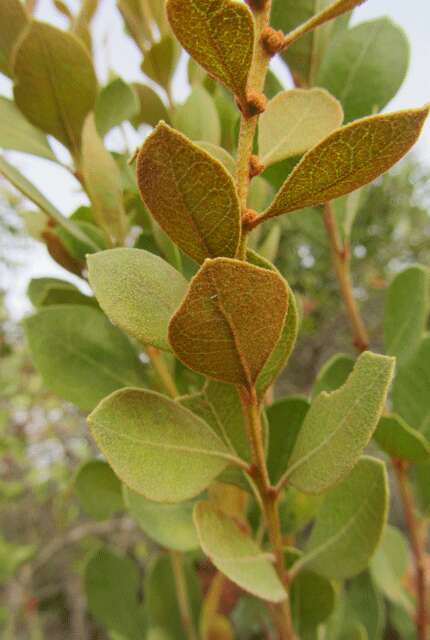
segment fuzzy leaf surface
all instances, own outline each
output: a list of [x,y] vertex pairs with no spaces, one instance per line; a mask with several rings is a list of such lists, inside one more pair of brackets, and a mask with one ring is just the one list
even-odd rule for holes
[[248,76],[252,61],[254,46],[254,22],[252,14],[246,5],[232,0],[167,0],[167,12],[170,23],[175,34],[181,44],[188,52],[212,77],[216,78],[240,98],[245,98]]
[[217,380],[251,388],[267,361],[282,331],[288,306],[288,291],[285,281],[276,273],[240,261],[223,258],[207,260],[191,282],[187,296],[171,321],[169,327],[169,339],[173,349],[179,359],[192,369]]
[[318,373],[312,392],[312,398],[316,397],[323,391],[329,393],[336,390],[344,384],[354,368],[355,360],[350,356],[343,354],[337,354],[326,362]]
[[228,463],[237,460],[228,450],[221,440],[215,435],[205,422],[177,403],[157,393],[138,389],[124,389],[113,394],[103,400],[88,419],[93,437],[120,479],[131,489],[153,501],[174,503],[189,499],[199,494],[224,470]]
[[124,510],[124,506],[122,495],[121,483],[107,463],[101,460],[95,459],[87,462],[82,465],[78,471],[75,479],[74,488],[79,500],[80,505],[87,515],[98,520],[110,519],[114,514]]
[[142,198],[153,216],[164,230],[180,248],[198,262],[202,262],[205,258],[221,256],[234,257],[240,238],[240,208],[233,180],[221,164],[206,152],[178,132],[170,128],[164,123],[160,123],[151,135],[147,138],[140,151],[137,162],[137,179]]
[[314,207],[347,194],[371,182],[394,165],[407,153],[417,140],[429,112],[429,106],[420,109],[408,110],[368,117],[354,122],[337,130],[308,152],[294,169],[281,188],[274,201],[259,220],[262,220],[307,207]]
[[430,444],[420,432],[410,427],[399,415],[381,416],[373,438],[384,452],[388,453],[392,457],[414,463],[424,462],[428,460],[430,456]]
[[394,359],[365,352],[358,359],[352,372],[343,386],[329,394],[322,392],[313,402],[297,438],[285,477],[294,487],[306,493],[316,494],[321,493],[337,483],[351,471],[368,443],[376,427],[385,403],[389,385],[393,375]]
[[286,599],[286,592],[276,573],[270,555],[262,551],[253,539],[244,532],[235,521],[206,502],[201,502],[195,506],[194,519],[201,545],[204,552],[211,560],[218,570],[243,589],[264,600],[271,602],[280,602]]

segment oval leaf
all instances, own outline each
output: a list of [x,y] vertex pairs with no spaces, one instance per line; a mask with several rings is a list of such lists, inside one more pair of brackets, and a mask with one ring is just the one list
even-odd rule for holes
[[137,179],[142,198],[153,216],[165,231],[180,248],[198,262],[202,262],[205,258],[221,256],[234,257],[239,243],[240,235],[240,208],[233,180],[222,165],[205,151],[192,143],[184,136],[170,128],[164,123],[160,123],[155,130],[146,140],[139,153],[137,163]]
[[140,101],[134,87],[126,83],[120,78],[116,78],[103,88],[97,98],[95,109],[95,118],[97,130],[100,136],[104,137],[109,130],[119,125],[126,120],[130,120],[139,113],[140,107]]
[[0,96],[0,147],[4,149],[8,149],[32,154],[55,161],[56,159],[49,145],[47,138],[42,132],[31,125],[17,108],[13,102],[4,97]]
[[414,463],[424,462],[428,460],[430,455],[430,444],[420,432],[413,429],[399,416],[392,415],[390,416],[384,416],[380,419],[374,438],[378,445],[387,453],[394,458]]
[[101,460],[90,460],[82,465],[78,471],[75,481],[75,491],[77,495],[81,506],[88,515],[96,519],[101,520],[110,518],[116,513],[124,509],[121,484],[119,480],[107,463]]
[[287,284],[278,274],[237,260],[219,258],[215,260],[207,260],[192,281],[186,298],[170,322],[169,339],[175,353],[187,366],[211,378],[251,388],[268,359],[277,342],[284,324],[288,302]]
[[201,502],[195,507],[194,519],[202,549],[220,571],[246,591],[264,600],[271,602],[281,602],[287,598],[285,590],[274,569],[271,556],[261,550],[251,537],[245,534],[237,523],[219,510],[214,508],[207,502]]
[[167,334],[170,319],[185,295],[188,284],[184,277],[160,257],[144,250],[117,248],[88,256],[89,282],[101,306],[113,323],[144,344],[148,344],[164,350],[170,350]]
[[93,437],[116,473],[127,486],[151,500],[159,502],[179,502],[194,497],[202,491],[224,470],[228,463],[237,461],[205,422],[180,405],[158,393],[136,389],[125,389],[117,392],[102,401],[88,419]]
[[188,52],[210,75],[220,81],[239,97],[245,98],[249,71],[252,63],[254,44],[254,22],[252,14],[246,5],[232,0],[167,0],[167,12],[170,23],[175,34],[181,44]]
[[0,71],[9,77],[13,77],[13,64],[12,66],[14,48],[20,36],[29,23],[29,15],[23,4],[20,0],[9,0],[0,2]]

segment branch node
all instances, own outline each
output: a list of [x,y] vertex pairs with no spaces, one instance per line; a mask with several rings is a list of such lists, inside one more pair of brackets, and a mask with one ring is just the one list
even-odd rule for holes
[[246,0],[247,3],[253,12],[261,12],[265,11],[266,8],[268,3],[268,0]]
[[267,25],[262,31],[260,41],[263,48],[267,54],[271,57],[275,56],[277,54],[285,48],[285,36],[282,31],[278,31]]
[[247,94],[246,100],[246,104],[241,106],[240,107],[245,118],[249,119],[258,115],[262,113],[266,110],[268,101],[265,95],[256,91],[252,91]]
[[242,217],[242,227],[244,231],[249,231],[253,228],[253,224],[258,217],[258,213],[255,210],[248,208],[244,210]]
[[265,167],[265,166],[259,159],[257,155],[253,154],[250,156],[249,163],[249,175],[250,179],[251,179],[259,175],[264,171]]

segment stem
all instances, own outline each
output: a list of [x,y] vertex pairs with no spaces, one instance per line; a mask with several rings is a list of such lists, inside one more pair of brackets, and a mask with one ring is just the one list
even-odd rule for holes
[[190,602],[189,599],[183,563],[183,557],[181,553],[173,551],[169,551],[174,576],[179,607],[182,625],[188,639],[189,640],[198,640],[196,632],[194,627]]
[[408,531],[415,567],[415,583],[417,606],[416,617],[416,621],[417,640],[428,640],[428,628],[427,623],[428,619],[427,602],[426,561],[425,542],[420,534],[420,527],[415,515],[412,497],[408,481],[406,463],[399,460],[392,460],[398,486],[399,493],[403,508],[405,520]]
[[[260,496],[270,542],[275,558],[275,567],[281,581],[288,591],[289,578],[284,559],[283,542],[277,502],[279,495],[270,482],[266,463],[263,439],[263,433],[260,412],[260,407],[254,390],[249,394],[243,390],[240,394],[248,429],[248,435],[252,446],[254,477]],[[275,607],[279,636],[279,640],[297,640],[293,627],[289,602],[288,598]]]
[[359,351],[364,351],[368,348],[369,340],[367,332],[353,293],[353,289],[350,270],[349,248],[342,244],[333,211],[331,203],[325,203],[323,211],[323,220],[329,239],[332,258],[342,297],[345,305],[351,326],[354,344]]
[[156,348],[151,346],[146,346],[146,352],[160,379],[166,391],[172,398],[176,398],[179,394],[178,390],[169,370],[160,351]]

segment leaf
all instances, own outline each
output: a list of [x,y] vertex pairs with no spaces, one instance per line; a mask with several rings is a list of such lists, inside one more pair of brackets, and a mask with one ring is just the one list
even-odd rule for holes
[[308,401],[304,398],[298,397],[286,397],[275,402],[266,409],[266,412],[269,424],[269,446],[267,456],[267,465],[271,481],[275,484],[279,481],[288,466],[288,462],[304,420],[310,406]]
[[416,505],[422,515],[423,514],[427,518],[430,513],[430,484],[429,480],[430,476],[430,461],[427,462],[413,465],[410,476]]
[[124,500],[131,515],[137,522],[146,535],[163,547],[184,552],[193,550],[198,548],[199,544],[192,517],[194,502],[189,502],[178,504],[164,504],[154,503],[124,486]]
[[167,14],[172,28],[180,43],[197,62],[213,77],[220,81],[236,95],[242,99],[246,97],[248,75],[252,62],[254,46],[254,22],[252,14],[246,5],[230,0],[167,0]]
[[199,494],[224,470],[228,463],[240,463],[236,456],[231,455],[226,447],[205,422],[177,403],[157,393],[138,389],[123,389],[104,399],[88,418],[93,437],[116,473],[127,486],[149,499],[158,502],[178,502],[189,499]]
[[322,89],[305,90],[301,89],[293,89],[279,93],[268,104],[266,111],[260,116],[258,137],[261,162],[267,166],[297,155],[301,155],[324,139],[334,130],[341,126],[343,119],[343,111],[339,102],[326,91]]
[[234,176],[236,168],[236,163],[233,157],[223,148],[219,146],[204,140],[197,140],[196,143],[199,147],[203,149],[213,157],[219,161],[224,167],[230,175]]
[[386,354],[396,356],[398,368],[402,366],[413,354],[418,348],[424,333],[430,308],[429,292],[430,288],[430,278],[428,269],[420,265],[415,265],[404,270],[396,276],[390,285],[386,297],[384,316],[384,339]]
[[16,104],[31,123],[56,138],[71,150],[74,155],[78,155],[82,130],[86,116],[94,107],[97,90],[97,82],[91,59],[85,47],[78,38],[70,33],[61,31],[46,23],[32,21],[31,25],[20,42],[15,54],[14,63],[14,94]]
[[246,591],[264,600],[271,602],[281,602],[287,598],[285,590],[276,573],[271,560],[271,556],[261,550],[251,537],[244,533],[238,524],[220,511],[214,508],[207,502],[201,502],[196,505],[194,513],[194,519],[202,549],[216,567],[220,571],[236,584]]
[[417,351],[397,373],[394,383],[392,396],[393,402],[393,409],[397,413],[413,428],[421,432],[426,438],[430,438],[430,407],[429,400],[430,378],[430,335],[427,334],[421,341]]
[[123,191],[120,171],[111,155],[104,146],[102,141],[97,132],[93,113],[86,119],[82,135],[82,170],[86,188],[91,201],[93,214],[97,222],[114,242],[122,245],[126,233],[127,221],[123,201]]
[[139,113],[140,103],[138,96],[133,87],[124,82],[121,78],[116,78],[104,87],[98,95],[95,106],[95,120],[97,130],[100,136],[104,137],[112,128],[117,126],[127,120],[131,120]]
[[169,341],[177,357],[190,368],[220,381],[252,388],[278,340],[283,327],[287,309],[288,295],[285,281],[276,273],[236,260],[220,258],[213,260],[207,260],[191,282],[187,296],[171,320],[169,327]]
[[104,231],[93,223],[80,220],[72,215],[70,219],[75,227],[80,231],[86,240],[82,241],[78,239],[62,226],[56,227],[54,233],[60,240],[63,246],[72,257],[84,264],[88,255],[105,250],[110,246],[110,242]]
[[413,429],[399,416],[392,415],[390,416],[383,416],[379,421],[378,426],[374,435],[374,439],[381,448],[392,457],[398,459],[414,463],[424,462],[429,459],[430,453],[430,444],[420,432]]
[[115,328],[99,310],[85,305],[63,305],[43,308],[25,320],[24,324],[33,362],[41,374],[46,385],[55,393],[66,400],[72,402],[85,411],[93,409],[101,399],[116,389],[127,386],[140,386],[144,384],[144,367],[139,361],[137,353],[122,332]]
[[282,234],[282,230],[281,225],[274,223],[271,227],[269,232],[262,242],[258,246],[258,251],[261,257],[271,262],[275,261],[277,257],[280,245]]
[[324,391],[328,393],[334,391],[340,387],[346,382],[354,367],[355,359],[350,356],[342,354],[336,354],[325,363],[318,373],[312,392],[311,397],[314,398]]
[[140,587],[140,580],[137,565],[127,556],[120,556],[111,552],[107,547],[102,547],[90,557],[85,569],[85,589],[89,609],[96,620],[110,631],[118,633],[125,640],[142,640],[143,612],[138,599]]
[[180,50],[177,44],[171,36],[165,35],[160,41],[153,44],[149,50],[145,52],[143,62],[141,66],[142,70],[146,76],[169,92],[172,79],[180,54]]
[[323,496],[314,496],[303,494],[292,487],[288,487],[285,492],[279,507],[283,534],[286,536],[295,536],[311,523],[319,509],[323,500]]
[[50,147],[46,137],[42,132],[31,125],[16,107],[14,102],[0,95],[0,147],[7,149],[28,153],[55,161],[56,158]]
[[161,99],[155,91],[147,86],[139,83],[135,83],[131,85],[138,98],[140,106],[138,113],[131,119],[133,126],[137,127],[141,124],[148,124],[154,127],[162,120],[169,122],[170,120],[167,109]]
[[387,525],[380,544],[371,561],[370,568],[371,574],[377,586],[387,599],[393,602],[404,606],[412,616],[413,612],[412,600],[408,597],[406,589],[402,584],[407,575],[410,561],[408,543],[400,530],[390,525]]
[[408,68],[410,55],[408,40],[403,30],[386,17],[378,19],[362,23],[348,30],[343,31],[333,40],[324,57],[316,81],[317,85],[325,88],[340,100],[344,108],[346,123],[382,110],[397,93],[405,78]]
[[0,3],[0,72],[10,77],[14,76],[12,65],[14,48],[19,38],[29,23],[29,15],[24,6],[20,0],[8,0]]
[[101,460],[90,460],[82,465],[77,473],[74,485],[75,491],[78,497],[80,505],[86,514],[98,520],[103,520],[111,518],[115,514],[125,509],[123,504],[121,484],[107,463]]
[[313,402],[297,438],[283,481],[287,481],[302,492],[314,494],[322,493],[340,481],[352,470],[372,436],[384,407],[388,389],[393,375],[394,359],[383,356],[365,352],[358,359],[352,372],[343,386],[329,394],[322,392]]
[[314,526],[305,548],[305,554],[294,566],[296,573],[304,567],[328,578],[345,579],[353,576],[364,570],[379,543],[387,515],[388,503],[388,494],[387,475],[383,462],[364,456],[345,480],[328,494],[318,512]]
[[173,117],[173,123],[176,129],[193,141],[204,140],[218,146],[221,141],[221,126],[217,110],[213,99],[207,91],[202,86],[195,86],[184,104],[178,106],[175,110]]
[[166,262],[157,256],[144,250],[123,248],[117,248],[88,256],[89,281],[101,306],[113,323],[144,344],[149,344],[165,350],[170,350],[167,334],[169,321],[187,291],[187,283],[183,276]]
[[331,582],[325,578],[309,571],[304,571],[295,578],[291,585],[291,610],[294,627],[301,638],[306,638],[308,633],[314,630],[329,617],[334,608],[336,594],[333,586]]
[[376,587],[375,583],[371,575],[367,571],[360,574],[350,581],[349,580],[348,591],[344,596],[347,604],[345,608],[344,623],[349,628],[353,625],[358,623],[363,625],[368,633],[369,640],[382,640],[383,635],[385,628],[385,606],[383,597]]
[[234,257],[238,246],[240,235],[240,208],[233,180],[220,163],[199,147],[193,144],[181,134],[173,130],[164,123],[160,123],[141,148],[137,162],[137,179],[142,198],[153,216],[165,231],[180,248],[198,262],[202,262],[206,257],[215,257],[219,255]]
[[416,141],[419,135],[430,108],[427,106],[421,109],[408,110],[370,117],[359,120],[337,130],[308,152],[296,166],[282,187],[274,201],[258,220],[260,221],[299,209],[319,205],[351,192],[365,185],[384,173],[406,154]]
[[96,301],[91,297],[84,294],[76,287],[72,283],[55,278],[46,278],[40,278],[32,279],[27,290],[27,295],[33,306],[37,308],[61,304],[84,304],[92,306],[97,305]]

